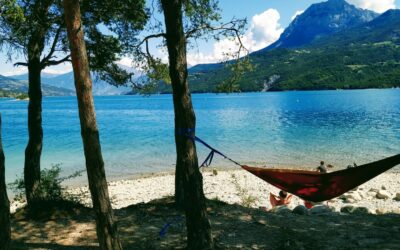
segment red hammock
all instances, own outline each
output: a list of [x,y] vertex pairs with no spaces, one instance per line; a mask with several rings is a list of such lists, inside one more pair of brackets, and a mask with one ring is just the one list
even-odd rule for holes
[[250,167],[245,165],[241,165],[243,169],[248,171],[253,174],[274,186],[280,189],[293,194],[307,201],[319,202],[332,199],[364,183],[400,163],[400,154],[381,160],[351,168],[328,173],[322,173],[315,171],[280,169],[271,169],[255,167]]
[[195,141],[198,141],[211,150],[210,153],[200,167],[206,167],[210,165],[215,152],[216,153],[274,186],[280,189],[295,195],[307,201],[319,202],[329,200],[338,196],[362,184],[393,167],[400,164],[400,154],[370,163],[351,168],[328,173],[322,173],[315,171],[300,170],[280,169],[271,169],[255,167],[251,167],[240,164],[214,148],[196,136],[188,136],[194,131],[188,130],[185,135]]

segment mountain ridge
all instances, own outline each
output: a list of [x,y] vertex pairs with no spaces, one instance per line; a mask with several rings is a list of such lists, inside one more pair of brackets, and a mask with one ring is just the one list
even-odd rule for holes
[[[57,88],[66,89],[70,91],[75,95],[74,77],[72,71],[66,73],[57,75],[53,74],[47,75],[48,76],[42,74],[42,84],[53,87]],[[104,81],[100,80],[96,75],[92,73],[93,89],[93,93],[95,96],[102,95],[122,95],[128,93],[132,88],[126,87],[119,87],[113,86]],[[22,81],[28,81],[28,74],[21,74],[23,75],[9,76],[9,78],[13,78]]]
[[[28,87],[28,82],[23,80],[14,79],[11,77],[5,77],[7,76],[0,75],[0,90],[7,92],[16,93],[27,93],[29,88]],[[74,95],[74,92],[70,90],[45,84],[42,84],[42,91],[44,96],[69,96]]]
[[281,48],[296,48],[308,44],[318,37],[324,36],[347,29],[372,20],[378,16],[378,14],[372,11],[358,8],[350,4],[343,0],[329,0],[329,1],[313,4],[302,13],[296,17],[284,31],[278,40],[265,48],[254,53],[261,53],[272,49]]
[[[250,58],[257,69],[252,72],[246,72],[239,83],[241,91],[262,91],[330,89],[379,88],[400,87],[400,10],[388,10],[370,21],[352,27],[326,36],[322,36],[303,46],[292,48],[278,48],[250,54]],[[197,68],[192,69],[189,82],[192,92],[217,92],[216,86],[222,82],[230,72],[220,64],[219,66],[214,64],[209,68],[204,64]],[[170,93],[170,86],[160,85],[159,92]]]

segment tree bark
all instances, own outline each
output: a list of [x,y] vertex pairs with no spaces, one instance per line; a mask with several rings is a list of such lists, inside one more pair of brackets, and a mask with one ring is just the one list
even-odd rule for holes
[[79,0],[64,0],[65,17],[70,45],[76,92],[77,94],[82,137],[86,162],[86,167],[88,175],[89,187],[93,203],[93,208],[96,214],[96,223],[97,235],[101,249],[114,250],[122,249],[118,234],[116,221],[115,223],[109,196],[105,172],[100,143],[99,134],[96,121],[94,104],[92,92],[92,80],[91,80],[83,29],[81,21],[81,16]]
[[28,114],[28,130],[29,138],[27,146],[25,150],[24,179],[27,202],[29,206],[37,199],[36,191],[40,182],[40,163],[43,140],[42,117],[42,102],[41,79],[41,73],[42,69],[40,61],[40,57],[44,47],[46,31],[42,28],[39,27],[31,36],[28,45],[28,60],[29,82],[29,89],[28,93],[29,97]]
[[11,234],[10,221],[10,206],[7,194],[5,178],[5,158],[2,145],[1,128],[1,113],[0,115],[0,226],[0,249],[6,250],[10,249]]
[[194,136],[196,123],[195,114],[193,108],[187,79],[186,38],[183,30],[182,11],[182,0],[161,0],[164,13],[166,28],[166,38],[169,57],[169,72],[172,83],[175,118],[175,137],[177,157],[176,166],[176,194],[176,202],[180,205],[183,200],[183,206],[185,210],[187,231],[188,249],[209,249],[213,248],[213,242],[210,223],[207,217],[205,200],[202,177],[198,167],[198,162],[196,148],[193,140],[182,134],[189,132]]

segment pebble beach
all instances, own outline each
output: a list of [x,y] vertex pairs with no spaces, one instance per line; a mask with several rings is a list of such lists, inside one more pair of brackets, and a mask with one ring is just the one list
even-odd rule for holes
[[[294,196],[289,206],[279,206],[272,209],[268,201],[270,192],[277,194],[277,189],[244,170],[208,169],[203,171],[204,191],[207,198],[207,211],[212,227],[214,239],[220,249],[398,249],[400,239],[392,236],[398,235],[400,228],[398,224],[400,217],[400,172],[386,172],[353,190],[326,203],[316,204],[310,209],[304,208],[302,200]],[[176,218],[184,218],[184,214],[175,207],[172,196],[174,191],[174,173],[155,173],[138,176],[124,180],[113,181],[109,183],[109,191],[114,212],[125,249],[184,249],[186,245],[186,231],[183,221]],[[12,215],[13,229],[13,248],[18,249],[68,249],[72,247],[79,249],[90,249],[98,247],[94,214],[90,208],[91,200],[86,185],[67,189],[67,192],[80,200],[86,206],[74,205],[72,209],[62,205],[53,208],[38,211],[37,220],[31,220],[29,211],[24,208],[16,210],[16,204],[11,204],[14,211]],[[160,231],[167,223],[172,223],[165,236],[160,238]]]
[[[231,204],[236,204],[254,208],[264,207],[268,210],[272,208],[269,202],[269,193],[278,194],[279,190],[244,170],[207,169],[203,170],[204,192],[207,198],[222,201]],[[400,213],[400,172],[386,172],[365,183],[357,188],[329,201],[328,203],[324,202],[316,205],[327,205],[331,211],[339,212],[345,207],[349,209],[361,207],[365,211],[366,208],[369,214]],[[174,189],[174,173],[155,173],[126,180],[113,181],[109,183],[109,190],[113,208],[117,209],[140,203],[146,203],[153,200],[173,195]],[[79,197],[83,204],[90,206],[91,204],[89,192],[87,186],[70,189],[68,192],[73,195]],[[303,200],[294,196],[291,202],[286,208],[292,209],[299,205],[303,205]]]

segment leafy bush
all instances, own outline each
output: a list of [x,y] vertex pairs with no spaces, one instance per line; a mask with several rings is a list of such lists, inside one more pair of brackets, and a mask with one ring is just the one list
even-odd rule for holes
[[[38,201],[57,201],[68,200],[75,201],[74,198],[64,192],[66,188],[61,185],[62,182],[82,175],[83,170],[74,172],[74,173],[66,177],[60,177],[61,169],[61,164],[52,165],[50,169],[45,169],[41,170],[41,180],[37,190],[36,196]],[[19,201],[23,201],[25,198],[25,186],[23,178],[18,178],[13,183],[9,183],[9,187],[16,193],[15,200]]]
[[258,200],[256,197],[250,194],[249,194],[248,190],[244,188],[239,184],[239,180],[237,178],[233,173],[231,176],[233,185],[234,185],[238,195],[241,201],[241,205],[245,207],[251,207],[255,205]]

